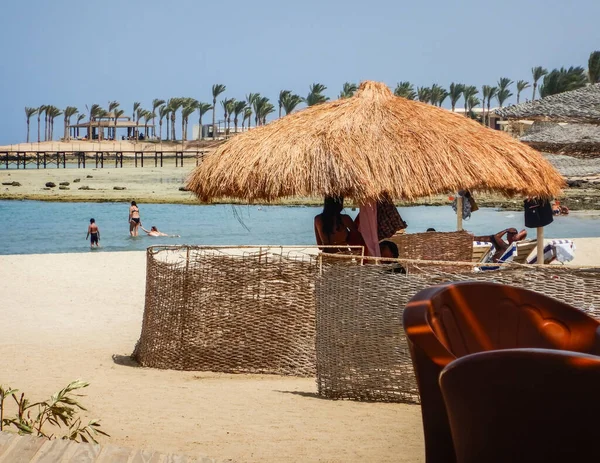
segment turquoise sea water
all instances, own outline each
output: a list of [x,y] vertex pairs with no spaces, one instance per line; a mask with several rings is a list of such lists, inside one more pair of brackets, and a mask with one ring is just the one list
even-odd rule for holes
[[[143,224],[146,229],[155,224],[164,233],[182,235],[178,238],[150,237],[143,233],[137,238],[130,237],[128,223],[128,203],[64,203],[29,201],[0,201],[0,254],[29,254],[79,252],[89,252],[89,242],[85,238],[90,217],[94,217],[101,231],[101,251],[123,251],[144,250],[152,244],[231,245],[265,244],[302,245],[314,245],[313,217],[322,210],[317,207],[252,206],[239,206],[221,205],[207,206],[156,204],[139,204]],[[432,226],[439,231],[455,231],[456,218],[450,206],[434,207],[419,206],[399,209],[409,226],[407,232],[421,232]],[[559,217],[545,229],[545,238],[573,237],[600,237],[600,213],[583,213],[573,212],[569,216]],[[508,227],[524,228],[523,212],[497,210],[484,207],[475,213],[463,226],[477,235],[490,234]],[[354,217],[357,212],[347,209],[346,213]],[[535,237],[535,230],[529,230],[529,237]]]

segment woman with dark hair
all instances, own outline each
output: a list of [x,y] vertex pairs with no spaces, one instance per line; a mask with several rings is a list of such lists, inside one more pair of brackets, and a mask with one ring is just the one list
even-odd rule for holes
[[[318,246],[345,246],[357,244],[361,244],[357,238],[360,234],[350,215],[342,214],[343,206],[343,197],[337,196],[326,196],[324,202],[323,212],[315,217],[314,222],[315,235]],[[347,251],[347,249],[339,248],[322,248],[323,252],[333,253]]]
[[132,201],[129,210],[129,214],[130,236],[138,236],[138,229],[141,224],[139,209],[135,201]]

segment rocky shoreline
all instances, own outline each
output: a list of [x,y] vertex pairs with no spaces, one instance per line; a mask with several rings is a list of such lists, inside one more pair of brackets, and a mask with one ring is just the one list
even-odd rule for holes
[[[184,167],[101,169],[80,169],[0,170],[0,200],[31,200],[69,202],[127,202],[133,200],[144,203],[199,204],[198,199],[184,188],[185,182],[193,167]],[[571,210],[600,210],[600,178],[574,178],[567,181],[568,186],[558,200]],[[521,198],[506,198],[497,194],[475,193],[474,197],[480,207],[502,208],[508,210],[521,210],[523,202]],[[449,195],[437,195],[412,202],[398,202],[399,206],[406,207],[418,205],[440,206],[450,204]],[[322,204],[322,198],[286,198],[270,204],[289,206],[318,206]],[[241,203],[238,201],[225,199],[218,203]],[[348,207],[354,206],[347,202]]]

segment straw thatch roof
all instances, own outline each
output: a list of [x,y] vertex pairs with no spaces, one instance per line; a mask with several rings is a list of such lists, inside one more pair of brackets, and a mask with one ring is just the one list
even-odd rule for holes
[[520,140],[532,147],[544,152],[550,153],[570,155],[576,157],[600,157],[600,125],[584,124],[560,124],[552,122],[538,122],[534,123]]
[[363,83],[354,97],[313,106],[258,128],[236,136],[222,145],[191,173],[187,187],[203,201],[226,197],[240,198],[249,202],[292,196],[342,195],[359,201],[377,198],[387,191],[395,198],[407,200],[467,188],[473,190],[495,190],[510,196],[516,195],[548,197],[556,195],[563,185],[563,178],[539,153],[504,133],[486,128],[474,121],[440,108],[394,96],[385,84],[367,81]]
[[600,84],[593,84],[579,89],[554,95],[548,96],[539,100],[528,102],[499,109],[495,113],[504,118],[511,119],[524,119],[559,122],[575,122],[600,124]]

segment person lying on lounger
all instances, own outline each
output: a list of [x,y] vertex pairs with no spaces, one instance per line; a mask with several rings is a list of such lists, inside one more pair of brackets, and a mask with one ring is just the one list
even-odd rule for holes
[[[474,237],[474,241],[490,242],[494,245],[495,253],[492,258],[495,263],[499,259],[513,242],[524,240],[527,236],[527,231],[524,229],[519,232],[516,228],[511,227],[498,232],[493,235],[478,236]],[[506,235],[506,241],[502,238]]]

